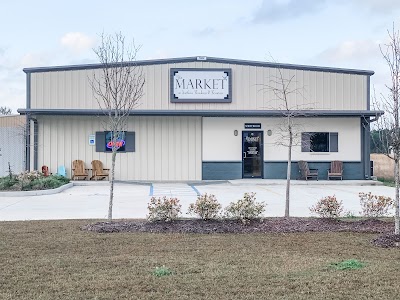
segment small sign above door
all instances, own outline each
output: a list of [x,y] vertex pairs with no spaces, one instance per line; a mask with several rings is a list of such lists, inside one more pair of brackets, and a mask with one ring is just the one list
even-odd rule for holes
[[244,126],[245,129],[261,129],[261,123],[245,123]]

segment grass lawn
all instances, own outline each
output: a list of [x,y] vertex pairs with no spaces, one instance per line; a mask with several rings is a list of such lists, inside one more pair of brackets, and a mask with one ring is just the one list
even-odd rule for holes
[[[100,234],[82,231],[78,228],[89,221],[72,221],[0,222],[0,299],[193,299],[393,299],[399,299],[400,250],[378,248],[369,244],[374,234],[336,233],[249,234],[214,234],[208,235],[176,234],[126,233]],[[361,269],[339,270],[329,265],[355,258],[366,265]],[[156,276],[153,272],[162,265],[173,272],[167,276]]]

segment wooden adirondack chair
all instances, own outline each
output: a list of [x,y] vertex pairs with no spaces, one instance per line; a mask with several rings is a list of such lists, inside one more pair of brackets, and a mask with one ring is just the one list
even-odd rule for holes
[[341,161],[332,161],[331,164],[330,168],[328,171],[328,180],[331,178],[340,178],[342,181],[343,177],[343,162]]
[[298,163],[301,175],[301,179],[305,179],[306,180],[314,178],[317,180],[318,180],[318,169],[309,169],[308,164],[306,161],[299,161]]
[[83,178],[83,180],[85,180],[87,179],[89,175],[87,171],[89,170],[84,168],[86,167],[85,166],[83,161],[81,160],[74,160],[72,164],[72,168],[71,169],[73,173],[72,176],[72,180]]
[[104,169],[103,166],[102,162],[98,160],[94,160],[91,162],[92,166],[92,177],[89,179],[100,180],[98,179],[102,180],[107,177],[108,179],[109,175],[109,172],[107,172],[111,169]]

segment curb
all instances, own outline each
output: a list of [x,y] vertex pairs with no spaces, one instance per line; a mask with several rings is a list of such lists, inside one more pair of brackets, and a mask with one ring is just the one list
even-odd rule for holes
[[73,187],[74,184],[71,182],[69,183],[54,189],[43,190],[27,191],[16,191],[8,192],[10,191],[4,192],[0,192],[0,197],[15,197],[34,196],[47,195],[56,194],[61,192],[69,188]]

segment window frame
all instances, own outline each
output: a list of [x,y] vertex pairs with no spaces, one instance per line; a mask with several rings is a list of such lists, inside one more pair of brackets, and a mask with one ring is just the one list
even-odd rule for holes
[[[301,152],[310,153],[334,153],[339,152],[338,146],[339,142],[338,136],[338,132],[316,131],[314,132],[302,132],[301,135]],[[326,134],[327,136],[327,151],[314,151],[312,150],[312,146],[311,139],[313,134]]]

